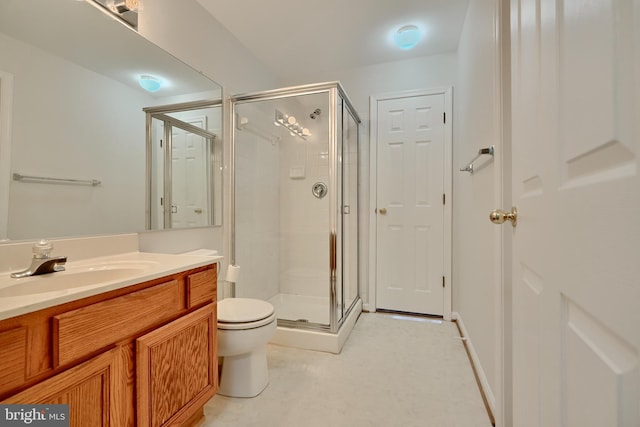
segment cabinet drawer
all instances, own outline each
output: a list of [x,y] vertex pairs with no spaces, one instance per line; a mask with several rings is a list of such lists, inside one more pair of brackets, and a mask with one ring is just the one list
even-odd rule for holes
[[54,367],[60,366],[150,328],[159,323],[176,316],[184,308],[181,284],[176,279],[165,283],[61,314],[53,317],[53,357]]
[[187,279],[188,294],[189,308],[196,306],[200,304],[214,302],[217,298],[217,279],[216,270],[215,268],[189,275]]
[[27,328],[23,327],[19,327],[4,332],[0,332],[0,359],[2,366],[2,373],[0,376],[0,390],[7,390],[11,388],[19,386],[25,382],[25,367],[27,352]]

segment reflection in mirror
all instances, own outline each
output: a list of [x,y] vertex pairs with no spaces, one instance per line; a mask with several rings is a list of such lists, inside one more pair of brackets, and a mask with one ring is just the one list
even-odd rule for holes
[[147,228],[156,229],[200,227],[216,223],[221,216],[221,203],[212,203],[210,194],[220,194],[222,177],[221,150],[221,142],[219,134],[219,126],[211,126],[220,116],[221,102],[202,101],[147,108],[147,154],[148,164],[151,172],[148,176],[149,188]]
[[[221,87],[151,43],[120,22],[86,2],[39,0],[3,0],[0,4],[0,239],[16,240],[136,232],[152,227],[167,228],[164,221],[151,221],[148,207],[150,174],[155,173],[147,159],[145,108],[204,100],[214,105],[221,99]],[[174,116],[187,123],[198,115],[202,119],[198,127],[216,135],[214,142],[200,147],[210,161],[200,166],[213,172],[220,157],[221,107],[210,107],[189,112],[193,117]],[[208,174],[207,200],[202,199],[202,221],[180,220],[180,227],[220,224],[220,180],[216,174]],[[143,89],[138,79],[142,76],[153,76],[161,87],[154,92]],[[50,180],[14,180],[13,174],[54,179]],[[172,202],[179,200],[181,189],[171,188]],[[72,180],[99,181],[99,185],[86,185]],[[190,189],[191,185],[183,183],[182,188]],[[180,179],[190,179],[187,174]]]
[[88,0],[94,2],[97,6],[102,8],[122,20],[125,24],[130,25],[132,29],[137,30],[138,26],[138,18],[139,0]]

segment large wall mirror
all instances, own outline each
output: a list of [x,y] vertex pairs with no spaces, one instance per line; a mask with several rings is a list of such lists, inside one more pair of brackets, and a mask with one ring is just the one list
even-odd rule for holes
[[0,239],[18,240],[136,232],[145,230],[221,225],[221,151],[222,119],[220,86],[167,53],[89,2],[40,0],[1,0],[0,5]]

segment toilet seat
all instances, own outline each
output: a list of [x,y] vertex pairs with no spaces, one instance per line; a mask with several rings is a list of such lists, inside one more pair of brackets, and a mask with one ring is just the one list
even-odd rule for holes
[[258,321],[242,323],[234,323],[218,322],[218,329],[223,330],[246,330],[250,329],[257,328],[267,325],[275,321],[276,317],[274,312],[274,314],[264,319]]
[[218,329],[233,330],[254,329],[269,324],[275,320],[275,313],[273,305],[265,301],[255,299],[243,298],[228,298],[218,302]]

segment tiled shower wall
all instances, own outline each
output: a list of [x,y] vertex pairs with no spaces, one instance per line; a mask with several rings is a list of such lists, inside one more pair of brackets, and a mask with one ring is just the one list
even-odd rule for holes
[[321,297],[329,297],[329,194],[320,200],[312,194],[312,186],[319,181],[329,185],[328,144],[328,133],[324,125],[323,131],[315,133],[305,141],[297,137],[289,137],[281,142],[280,195],[281,216],[280,221],[280,263],[279,268],[281,293]]
[[262,299],[266,300],[278,293],[279,239],[280,216],[278,172],[279,164],[279,146],[253,134],[237,132],[236,137],[235,153],[236,157],[236,263],[241,267],[239,279],[236,285],[236,296]]
[[[329,297],[329,194],[320,200],[312,195],[312,185],[317,182],[323,182],[328,185],[329,162],[328,157],[328,117],[321,117],[312,122],[307,118],[308,125],[313,127],[311,136],[304,140],[273,126],[273,107],[293,112],[292,104],[302,108],[294,101],[285,105],[268,101],[261,103],[238,105],[237,110],[241,116],[248,119],[247,127],[236,132],[235,152],[236,158],[236,263],[241,266],[240,278],[236,288],[236,296],[267,299],[279,293],[319,297]],[[295,114],[302,119],[305,115],[300,112]]]

